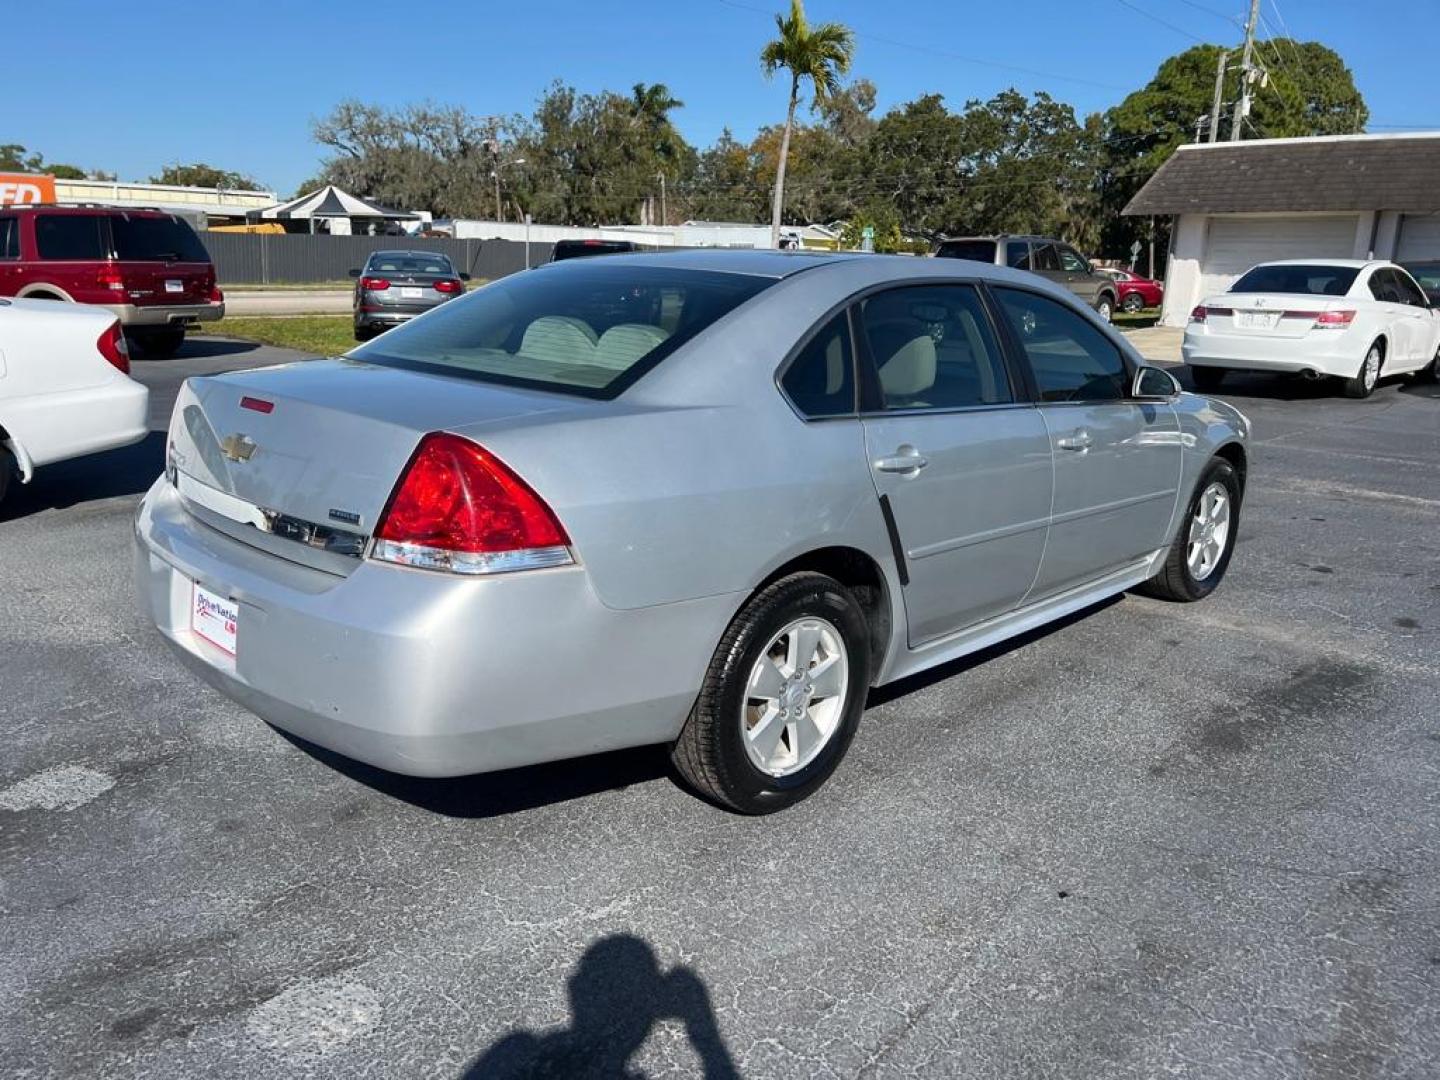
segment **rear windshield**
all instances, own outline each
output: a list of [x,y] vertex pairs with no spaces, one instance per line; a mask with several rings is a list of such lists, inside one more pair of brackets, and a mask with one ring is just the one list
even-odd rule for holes
[[211,262],[208,253],[189,225],[174,217],[135,216],[120,214],[110,218],[116,258],[123,261]]
[[346,355],[366,363],[611,399],[689,339],[773,283],[773,279],[734,274],[578,261],[567,265],[514,274],[387,333]]
[[994,264],[997,244],[992,240],[962,240],[942,242],[936,252],[937,257],[955,258]]
[[551,261],[559,261],[571,258],[596,255],[624,253],[638,250],[634,242],[593,240],[567,241],[556,242]]
[[1257,266],[1240,277],[1230,288],[1231,293],[1274,293],[1329,296],[1343,296],[1347,294],[1359,272],[1357,268],[1319,265],[1285,264]]
[[373,272],[449,275],[454,276],[455,272],[453,266],[448,258],[441,254],[387,253],[376,253],[369,258],[368,269]]

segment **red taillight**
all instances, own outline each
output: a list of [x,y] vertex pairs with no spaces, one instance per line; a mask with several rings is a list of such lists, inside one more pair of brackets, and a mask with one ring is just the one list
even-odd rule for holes
[[99,287],[114,291],[124,291],[126,286],[123,276],[118,268],[110,263],[105,263],[96,273],[96,282]]
[[1335,310],[1322,312],[1317,315],[1313,325],[1313,329],[1345,329],[1349,327],[1356,316],[1356,310]]
[[128,375],[130,370],[128,346],[118,321],[113,323],[102,333],[97,341],[97,349],[106,360],[121,372]]
[[519,476],[477,444],[448,433],[430,433],[421,440],[389,500],[376,531],[375,558],[408,565],[465,573],[489,573],[570,564],[569,537],[549,507]]
[[1190,322],[1205,323],[1207,316],[1207,308],[1203,305],[1199,305],[1194,308],[1190,314]]
[[224,301],[224,292],[217,286],[211,286],[208,295],[209,302],[214,303],[219,303]]
[[449,294],[454,294],[460,292],[462,288],[462,283],[457,280],[439,280],[433,283],[433,287],[439,292]]
[[360,281],[361,289],[376,291],[385,290],[390,288],[390,283],[387,279],[375,277],[363,277]]

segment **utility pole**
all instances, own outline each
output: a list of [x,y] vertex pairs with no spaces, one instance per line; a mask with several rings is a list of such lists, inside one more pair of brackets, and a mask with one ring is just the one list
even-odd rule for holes
[[1252,76],[1252,59],[1256,26],[1258,20],[1260,0],[1251,0],[1249,15],[1245,29],[1245,37],[1241,69],[1241,79],[1240,94],[1235,107],[1230,134],[1230,141],[1237,141],[1241,136],[1242,119],[1250,112]]
[[1224,79],[1229,52],[1222,50],[1219,56],[1213,98],[1212,107],[1209,118],[1209,143],[1218,142],[1224,84]]
[[495,193],[496,217],[496,222],[503,222],[503,211],[499,173],[499,163],[497,159],[496,169],[492,170],[492,175],[494,179]]
[[668,225],[668,219],[666,189],[666,178],[664,172],[657,173],[660,183],[661,223],[662,227]]

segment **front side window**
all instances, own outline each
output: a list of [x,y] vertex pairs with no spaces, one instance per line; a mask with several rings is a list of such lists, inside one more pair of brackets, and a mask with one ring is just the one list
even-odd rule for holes
[[19,259],[19,222],[13,217],[0,217],[0,259]]
[[1067,271],[1081,273],[1091,273],[1091,267],[1078,253],[1071,249],[1063,247],[1059,249],[1062,266]]
[[998,287],[994,291],[1015,336],[1026,354],[1037,383],[1042,402],[1107,401],[1124,399],[1127,385],[1127,369],[1119,348],[1091,320],[1060,302],[1025,291]]
[[1304,295],[1345,296],[1358,276],[1358,268],[1314,264],[1271,264],[1257,266],[1246,272],[1229,288],[1231,293],[1274,293]]
[[40,214],[34,221],[39,258],[55,260],[99,260],[108,257],[101,231],[101,218],[96,215],[81,214],[54,215]]
[[1029,242],[1021,240],[1012,240],[1007,243],[1007,265],[1012,268],[1024,270],[1031,270],[1031,260]]
[[834,318],[801,349],[782,377],[782,385],[787,395],[803,415],[814,418],[853,414],[855,410],[853,375],[853,360],[847,316],[843,312]]
[[997,343],[976,288],[963,285],[929,285],[894,289],[871,296],[861,303],[861,319],[885,410],[926,408],[947,409],[1001,404],[1013,401],[1013,393]]
[[599,398],[612,398],[684,343],[773,283],[774,279],[747,275],[578,260],[508,277],[441,307],[345,354],[366,363],[496,383],[552,390]]
[[1059,271],[1061,267],[1059,254],[1054,244],[1046,243],[1037,243],[1034,247],[1034,257],[1033,269],[1037,271]]

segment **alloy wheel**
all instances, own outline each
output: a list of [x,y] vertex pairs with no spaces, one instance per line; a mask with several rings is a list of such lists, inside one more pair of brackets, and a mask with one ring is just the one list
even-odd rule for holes
[[1186,558],[1188,570],[1196,582],[1204,581],[1217,567],[1226,549],[1231,524],[1231,508],[1229,491],[1223,483],[1216,481],[1206,487],[1197,503],[1189,528]]
[[742,739],[752,765],[771,777],[785,777],[798,772],[814,761],[840,727],[849,680],[849,660],[842,637],[833,625],[821,618],[807,616],[791,622],[772,637],[752,668],[740,717]]

